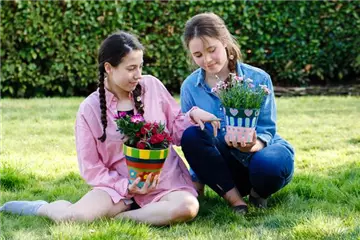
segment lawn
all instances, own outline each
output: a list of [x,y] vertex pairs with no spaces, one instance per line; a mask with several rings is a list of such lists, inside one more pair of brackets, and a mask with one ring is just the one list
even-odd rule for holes
[[[296,169],[292,182],[269,200],[269,209],[261,210],[250,208],[250,213],[245,217],[237,216],[230,211],[225,202],[210,189],[206,189],[206,195],[200,200],[201,208],[198,216],[193,222],[166,227],[154,227],[129,221],[111,220],[99,220],[93,223],[68,223],[56,224],[46,218],[38,217],[22,217],[1,213],[1,239],[186,239],[360,239],[360,98],[352,97],[303,97],[299,98],[277,98],[278,118],[278,132],[293,144],[296,150]],[[77,109],[82,98],[48,98],[44,99],[1,99],[2,122],[1,147],[1,203],[11,200],[27,199],[32,200],[43,199],[49,201],[62,199],[76,201],[90,189],[79,175],[74,142],[74,122]]]

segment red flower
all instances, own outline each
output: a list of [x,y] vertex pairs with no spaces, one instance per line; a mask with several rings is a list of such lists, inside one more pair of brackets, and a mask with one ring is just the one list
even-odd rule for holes
[[143,133],[137,132],[136,131],[136,135],[135,133],[136,137],[141,137],[141,134]]
[[145,149],[146,148],[146,144],[143,142],[138,142],[136,145],[137,148],[140,149]]
[[151,127],[151,123],[146,123],[141,129],[141,131],[140,129],[141,134],[145,135],[146,134],[150,131]]
[[164,136],[161,134],[156,134],[152,136],[151,135],[150,142],[151,144],[155,144],[160,143],[163,141],[164,141]]
[[152,130],[152,134],[154,134],[158,133],[159,126],[156,122],[152,124],[154,125],[151,126],[153,126]]
[[164,136],[164,140],[165,139],[169,142],[173,141],[172,140],[171,136],[166,132],[163,132],[162,135]]

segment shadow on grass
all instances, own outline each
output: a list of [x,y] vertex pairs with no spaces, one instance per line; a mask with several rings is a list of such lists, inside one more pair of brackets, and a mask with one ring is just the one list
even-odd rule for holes
[[353,138],[348,141],[350,144],[356,145],[360,145],[360,137],[356,137],[358,138]]
[[264,210],[254,208],[250,206],[249,213],[245,218],[232,214],[230,209],[222,198],[218,197],[212,190],[207,189],[206,196],[199,199],[201,207],[197,220],[214,221],[218,224],[223,225],[233,222],[247,229],[264,229],[268,231],[287,232],[291,233],[293,237],[289,236],[289,238],[302,239],[358,239],[355,237],[360,237],[360,227],[357,223],[360,219],[359,210],[360,212],[360,163],[353,162],[342,166],[322,176],[316,172],[307,174],[295,174],[294,178],[290,184],[283,189],[273,195],[268,202],[269,208]]
[[[250,213],[244,217],[235,215],[225,201],[208,188],[204,197],[199,198],[201,208],[197,218],[190,223],[180,224],[180,230],[185,232],[191,229],[209,229],[209,226],[215,226],[221,235],[229,233],[228,226],[236,226],[243,231],[262,231],[276,233],[287,232],[292,235],[288,239],[314,238],[318,239],[323,237],[329,239],[356,239],[360,234],[360,228],[356,226],[356,221],[359,221],[360,201],[360,163],[354,162],[328,171],[328,175],[321,175],[317,173],[296,173],[291,183],[269,199],[269,209],[261,210],[250,207]],[[87,192],[89,188],[78,174],[73,172],[57,178],[40,178],[31,174],[24,174],[6,166],[1,171],[1,191],[13,195],[26,191],[28,195],[36,194],[48,201],[63,199],[75,202]],[[42,218],[17,216],[1,213],[2,225],[2,232],[10,238],[14,238],[13,232],[46,232],[49,228],[57,228],[55,224],[48,220]],[[139,232],[133,232],[129,230],[128,234],[148,236],[144,232],[144,228],[161,234],[168,235],[175,231],[169,227],[161,228],[151,227],[130,222],[129,229],[139,226],[143,230]],[[100,231],[102,223],[110,227],[113,234],[122,231],[122,223],[105,220],[104,222],[98,221],[94,223]],[[317,220],[330,225],[334,222],[334,230],[329,227],[322,228],[317,226]],[[109,236],[108,234],[99,232],[99,236]],[[35,181],[42,181],[34,186]],[[21,192],[16,192],[19,188]]]

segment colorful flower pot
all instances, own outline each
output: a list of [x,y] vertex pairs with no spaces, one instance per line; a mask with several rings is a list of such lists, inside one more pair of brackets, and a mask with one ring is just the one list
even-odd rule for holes
[[123,147],[123,151],[126,159],[126,163],[129,171],[129,175],[130,183],[132,183],[137,177],[141,178],[140,182],[136,185],[140,188],[142,188],[149,174],[153,172],[153,177],[160,174],[160,172],[167,157],[168,156],[169,148],[156,150],[154,149],[140,149],[127,146],[124,143]]
[[245,142],[247,143],[252,142],[253,135],[255,131],[256,126],[259,114],[260,114],[260,109],[243,109],[229,108],[225,108],[225,115],[227,127],[226,126],[227,134],[232,142]]

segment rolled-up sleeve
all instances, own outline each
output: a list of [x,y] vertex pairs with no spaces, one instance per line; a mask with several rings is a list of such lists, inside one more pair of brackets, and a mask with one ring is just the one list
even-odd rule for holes
[[265,78],[265,83],[269,89],[271,93],[267,95],[265,100],[261,108],[256,130],[257,134],[257,137],[264,142],[266,146],[269,144],[276,133],[276,107],[274,94],[273,87],[270,76],[267,75]]

